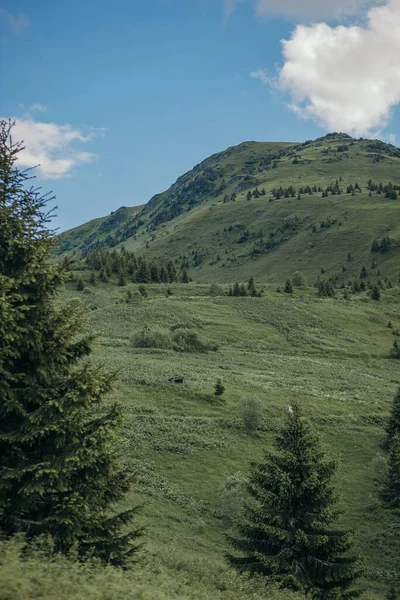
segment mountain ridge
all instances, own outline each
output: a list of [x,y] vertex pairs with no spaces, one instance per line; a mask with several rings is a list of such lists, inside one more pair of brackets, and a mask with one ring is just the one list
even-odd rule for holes
[[[247,141],[212,155],[178,178],[170,188],[152,197],[147,204],[137,207],[121,207],[108,216],[92,221],[59,236],[58,253],[77,251],[84,255],[99,246],[112,248],[123,246],[154,258],[172,258],[180,268],[187,268],[195,280],[230,280],[250,274],[260,277],[264,271],[271,280],[292,273],[296,265],[314,276],[322,269],[330,272],[341,268],[349,252],[355,256],[354,266],[358,269],[365,263],[376,261],[369,250],[373,240],[388,235],[394,236],[393,248],[385,255],[385,274],[393,275],[395,268],[399,217],[396,188],[400,182],[400,150],[379,140],[353,139],[348,134],[332,133],[316,140],[300,143]],[[321,261],[317,268],[316,260],[297,260],[298,256],[309,257],[317,245]],[[334,248],[335,260],[329,258],[330,246]],[[344,247],[340,260],[336,251],[339,246]],[[386,198],[388,185],[392,194],[393,198]]]

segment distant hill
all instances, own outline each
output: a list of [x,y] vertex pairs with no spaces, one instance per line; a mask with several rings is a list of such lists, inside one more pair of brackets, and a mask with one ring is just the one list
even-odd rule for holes
[[194,281],[232,281],[252,276],[265,281],[281,281],[298,269],[311,279],[322,273],[337,274],[344,279],[358,274],[362,266],[393,277],[398,275],[400,251],[400,149],[377,140],[356,140],[345,134],[335,133],[303,144],[246,142],[209,157],[177,180],[168,190],[153,197],[145,206],[119,209],[108,216],[90,222],[62,234],[59,238],[58,254],[75,251],[85,255],[98,246],[132,248],[140,255],[146,253],[149,257],[173,259],[180,268],[186,267]]

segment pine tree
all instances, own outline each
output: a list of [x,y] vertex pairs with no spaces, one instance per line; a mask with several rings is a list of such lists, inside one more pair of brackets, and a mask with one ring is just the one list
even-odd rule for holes
[[293,293],[293,289],[292,284],[290,280],[291,279],[287,279],[285,283],[284,290],[285,293],[291,294]]
[[233,285],[232,295],[235,296],[240,296],[241,294],[240,287],[238,282],[235,282],[234,287]]
[[95,273],[92,271],[89,279],[89,283],[92,285],[95,285],[96,283]]
[[254,278],[251,276],[248,283],[247,288],[248,292],[250,296],[254,297],[258,296],[256,286],[255,288]]
[[223,394],[225,390],[225,388],[220,378],[219,377],[214,385],[214,395],[217,397],[221,397]]
[[392,439],[390,445],[388,463],[388,469],[387,478],[384,486],[383,495],[387,502],[393,507],[400,508],[400,434],[398,432]]
[[76,286],[76,288],[78,291],[82,291],[86,288],[85,287],[83,280],[80,278],[78,278]]
[[378,301],[379,299],[380,301],[380,291],[377,285],[374,285],[374,286],[371,293],[371,298]]
[[106,404],[102,398],[111,389],[114,376],[83,361],[91,352],[93,336],[83,333],[80,305],[75,303],[59,308],[54,301],[63,284],[63,275],[60,268],[52,264],[50,253],[54,245],[52,233],[47,227],[50,217],[45,211],[48,198],[35,189],[26,187],[29,175],[15,167],[15,163],[22,146],[11,142],[11,124],[3,120],[0,124],[0,284],[0,535],[7,537],[23,531],[29,539],[45,533],[52,536],[56,550],[64,552],[75,546],[80,554],[91,553],[109,562],[119,564],[136,551],[136,539],[140,531],[125,531],[137,509],[133,508],[123,513],[115,513],[114,508],[129,489],[129,475],[117,452],[121,417],[119,406]]
[[189,283],[189,277],[186,268],[185,268],[182,273],[182,275],[181,279],[182,283]]
[[390,352],[389,357],[393,359],[400,359],[400,348],[396,339],[394,342]]
[[358,577],[355,558],[348,555],[351,545],[349,534],[332,526],[338,516],[337,501],[331,481],[337,465],[322,455],[318,439],[311,427],[302,417],[298,405],[289,407],[285,421],[277,437],[275,445],[278,452],[267,452],[265,462],[254,466],[248,489],[250,499],[245,506],[245,516],[238,528],[238,536],[230,536],[229,539],[236,553],[227,555],[228,561],[241,572],[263,575],[285,587],[301,590],[315,598],[357,598],[357,591],[347,592]]
[[400,387],[394,397],[388,423],[386,429],[387,436],[386,441],[386,447],[388,448],[392,440],[396,434],[400,435]]

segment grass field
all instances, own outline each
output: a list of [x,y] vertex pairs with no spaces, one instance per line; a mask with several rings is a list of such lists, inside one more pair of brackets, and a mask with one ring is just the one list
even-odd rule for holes
[[[166,285],[148,285],[148,299],[133,295],[133,301],[126,303],[127,289],[110,283],[86,287],[86,292],[77,292],[74,283],[67,283],[63,299],[79,298],[89,307],[89,327],[102,332],[93,359],[120,373],[114,395],[123,405],[126,417],[125,458],[135,471],[135,481],[127,505],[144,502],[141,520],[146,525],[144,561],[158,567],[167,579],[183,581],[194,598],[258,598],[251,582],[234,584],[233,574],[224,566],[225,532],[230,528],[229,513],[237,508],[237,498],[224,489],[229,478],[246,476],[251,461],[257,461],[271,443],[285,406],[297,398],[321,435],[327,453],[340,461],[336,480],[343,510],[342,525],[355,530],[356,548],[364,560],[364,598],[384,598],[389,585],[400,587],[398,558],[400,551],[400,518],[380,505],[377,481],[382,474],[381,443],[384,436],[383,429],[393,396],[400,382],[398,361],[388,359],[396,328],[400,328],[399,287],[384,291],[380,302],[375,302],[362,294],[351,299],[318,299],[313,289],[296,290],[293,296],[278,293],[268,284],[262,298],[210,297],[208,284],[171,284],[172,296],[166,297]],[[177,331],[193,330],[206,345],[219,348],[205,352],[178,352],[171,348],[136,348],[135,339],[145,327],[165,341]],[[243,412],[249,399],[257,399],[262,410],[256,431],[246,430]],[[223,404],[213,401],[213,386],[219,376],[226,387]],[[171,376],[185,376],[184,385],[168,383]],[[393,329],[386,327],[390,319]],[[277,598],[287,597],[279,592]]]

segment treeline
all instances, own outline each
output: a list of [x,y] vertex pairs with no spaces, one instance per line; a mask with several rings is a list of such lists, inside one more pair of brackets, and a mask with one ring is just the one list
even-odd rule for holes
[[[98,248],[86,256],[85,263],[91,270],[99,272],[99,279],[106,283],[112,275],[117,275],[119,285],[125,285],[128,279],[133,282],[140,283],[169,283],[178,282],[189,283],[189,278],[185,268],[180,275],[177,271],[171,259],[159,262],[155,260],[148,260],[144,257],[137,258],[134,251],[130,251],[123,248],[119,250],[108,251],[102,248]],[[94,273],[92,273],[92,282]]]
[[240,296],[244,297],[246,296],[257,297],[261,297],[262,293],[261,290],[257,290],[253,277],[250,277],[249,281],[248,281],[247,285],[236,282],[232,287],[231,285],[228,291],[228,296]]
[[386,198],[393,199],[397,199],[398,195],[397,192],[400,191],[400,185],[394,184],[390,181],[386,186],[381,183],[377,184],[373,183],[370,178],[367,185],[367,189],[371,192],[369,193],[375,192],[379,195],[384,194]]

